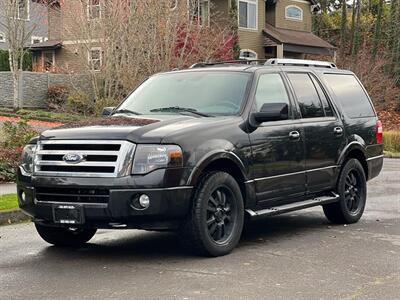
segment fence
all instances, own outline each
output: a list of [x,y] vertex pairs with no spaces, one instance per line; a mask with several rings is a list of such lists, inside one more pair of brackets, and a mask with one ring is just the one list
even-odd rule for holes
[[[19,93],[21,106],[26,108],[39,107],[45,107],[46,100],[47,98],[48,88],[54,85],[63,85],[70,86],[73,90],[81,91],[93,96],[93,90],[89,76],[84,74],[61,74],[45,73],[27,72],[23,71],[21,75],[19,83]],[[13,86],[13,81],[11,72],[0,72],[0,107],[13,107],[13,95],[14,91]]]

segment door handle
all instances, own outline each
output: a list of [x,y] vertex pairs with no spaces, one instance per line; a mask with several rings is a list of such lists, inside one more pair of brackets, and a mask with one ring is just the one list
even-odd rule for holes
[[335,127],[334,130],[334,134],[339,135],[341,135],[343,132],[343,128],[341,127]]
[[297,131],[291,131],[289,134],[289,138],[293,140],[299,139],[300,137],[300,133]]

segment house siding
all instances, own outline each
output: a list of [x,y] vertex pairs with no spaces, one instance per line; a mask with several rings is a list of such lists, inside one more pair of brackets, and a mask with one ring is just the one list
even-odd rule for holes
[[[48,37],[48,30],[47,13],[48,15],[47,9],[44,5],[40,4],[30,1],[30,5],[29,9],[30,13],[30,19],[25,22],[25,29],[27,33],[31,31],[31,36],[36,36],[46,38]],[[7,29],[1,25],[4,21],[5,15],[0,11],[0,30],[3,34],[7,35]],[[7,40],[7,36],[5,42],[0,42],[0,50],[8,50],[9,46]],[[26,47],[31,43],[31,39],[29,38],[26,43]],[[7,1],[5,0],[0,0],[1,1]]]
[[57,71],[62,72],[81,72],[85,71],[87,62],[82,62],[81,56],[77,54],[79,50],[82,51],[78,45],[62,45],[64,46],[56,51],[55,62]]
[[250,49],[254,51],[258,54],[258,58],[265,58],[265,53],[263,45],[264,43],[263,31],[265,22],[265,0],[258,0],[258,26],[257,30],[245,29],[239,28],[238,32],[239,40],[239,45],[241,49]]
[[[295,30],[311,32],[312,26],[312,22],[311,5],[307,0],[308,4],[301,0],[300,1],[292,0],[279,0],[275,6],[275,24],[271,24],[278,28],[288,29]],[[285,18],[285,8],[289,5],[295,5],[299,7],[303,10],[303,20],[301,21],[290,20]]]
[[50,7],[48,13],[49,31],[49,40],[62,40],[63,36],[62,37],[63,27],[63,23],[61,11],[59,8],[55,7]]

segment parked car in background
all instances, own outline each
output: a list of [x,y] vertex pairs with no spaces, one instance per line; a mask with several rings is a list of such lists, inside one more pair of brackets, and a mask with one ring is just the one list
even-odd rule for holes
[[383,164],[382,127],[367,93],[353,72],[337,69],[334,63],[285,59],[272,59],[260,66],[247,61],[243,63],[199,63],[186,70],[156,74],[144,82],[118,107],[104,109],[107,117],[96,123],[79,123],[46,131],[26,145],[18,176],[18,196],[21,209],[32,217],[39,235],[49,243],[62,246],[80,246],[91,239],[98,228],[136,228],[150,230],[175,230],[181,237],[183,242],[200,255],[219,256],[231,252],[239,241],[245,217],[254,219],[321,205],[327,218],[333,223],[354,223],[360,219],[364,211],[367,195],[366,181],[378,176]]

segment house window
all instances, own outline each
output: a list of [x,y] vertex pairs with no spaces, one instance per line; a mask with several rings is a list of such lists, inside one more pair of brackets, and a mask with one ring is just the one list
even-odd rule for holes
[[257,29],[257,0],[239,0],[239,27],[244,28],[253,29]]
[[208,0],[188,0],[189,6],[189,12],[192,19],[196,21],[199,25],[203,25],[208,26],[210,21],[210,1]]
[[17,18],[23,20],[29,20],[29,0],[17,0],[17,6],[18,4],[17,11]]
[[31,44],[35,44],[40,43],[44,41],[43,37],[35,36],[31,36]]
[[248,49],[243,49],[240,51],[239,58],[242,59],[248,60],[257,59],[257,53],[255,51]]
[[4,33],[2,32],[0,32],[0,43],[5,43],[6,42],[6,38]]
[[100,0],[88,0],[88,4],[87,8],[88,18],[94,20],[92,19],[97,19],[101,18],[101,7]]
[[285,8],[285,18],[287,19],[301,21],[303,20],[303,10],[299,7],[294,5],[290,5]]
[[102,66],[102,49],[99,47],[94,47],[96,48],[92,48],[89,52],[89,62],[90,66],[93,71],[100,71]]

